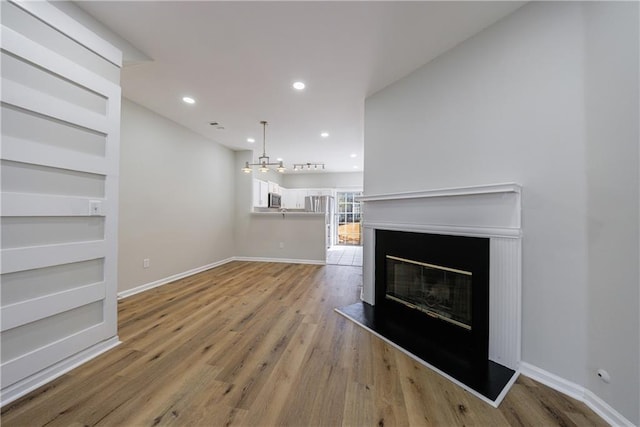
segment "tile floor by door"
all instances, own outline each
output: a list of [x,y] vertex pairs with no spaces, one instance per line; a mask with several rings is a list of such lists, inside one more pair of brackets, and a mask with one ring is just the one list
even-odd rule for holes
[[327,264],[357,266],[362,266],[362,246],[333,246],[327,250]]

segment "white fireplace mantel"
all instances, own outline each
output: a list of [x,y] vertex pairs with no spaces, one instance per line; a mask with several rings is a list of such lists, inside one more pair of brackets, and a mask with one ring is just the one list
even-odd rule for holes
[[359,198],[363,205],[364,227],[392,230],[423,232],[481,237],[521,238],[521,186],[513,183],[487,185],[374,195],[366,195]]
[[515,370],[519,368],[521,339],[521,201],[522,187],[514,182],[487,185],[374,195],[361,196],[363,219],[363,285],[362,300],[373,305],[375,301],[375,230],[405,231],[490,238],[490,296],[489,359]]
[[407,199],[439,197],[466,196],[480,194],[509,193],[521,194],[521,185],[514,183],[503,183],[501,184],[494,184],[464,187],[459,187],[418,191],[406,192],[392,193],[376,195],[362,195],[359,200],[368,202],[373,201],[398,200]]

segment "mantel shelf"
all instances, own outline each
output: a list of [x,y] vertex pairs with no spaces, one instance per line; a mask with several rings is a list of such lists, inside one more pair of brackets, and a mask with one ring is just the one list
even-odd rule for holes
[[476,186],[452,188],[428,190],[409,192],[392,193],[375,195],[364,195],[358,198],[361,202],[371,202],[410,199],[441,197],[464,196],[503,193],[521,193],[521,185],[514,183],[503,183],[501,184],[495,184]]

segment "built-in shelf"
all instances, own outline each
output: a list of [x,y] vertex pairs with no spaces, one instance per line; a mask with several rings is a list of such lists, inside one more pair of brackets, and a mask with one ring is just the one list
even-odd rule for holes
[[503,183],[501,184],[495,184],[476,186],[451,188],[405,192],[393,193],[374,195],[364,195],[358,198],[359,201],[364,202],[385,201],[392,200],[415,199],[424,198],[443,197],[462,196],[505,193],[521,193],[521,185],[514,183]]

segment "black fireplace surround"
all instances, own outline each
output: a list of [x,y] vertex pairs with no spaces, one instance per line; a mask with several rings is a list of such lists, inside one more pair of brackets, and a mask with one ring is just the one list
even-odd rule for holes
[[[362,317],[370,319],[372,329],[401,347],[492,400],[496,400],[515,371],[489,360],[489,272],[490,242],[489,238],[443,235],[399,231],[375,230],[375,306],[363,306]],[[452,321],[456,316],[438,314],[438,310],[416,309],[413,298],[408,304],[400,302],[393,291],[389,298],[387,287],[388,269],[393,267],[396,260],[409,265],[441,266],[447,270],[460,271],[471,279],[470,317],[466,307],[463,321]],[[440,292],[440,285],[431,284],[426,293],[429,298],[434,291]],[[433,300],[425,304],[433,305]]]

